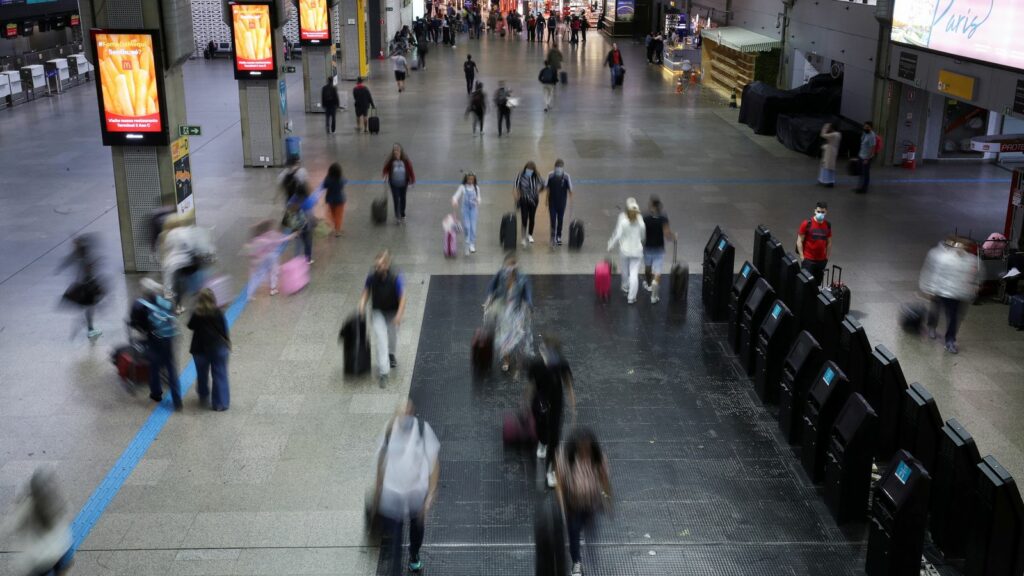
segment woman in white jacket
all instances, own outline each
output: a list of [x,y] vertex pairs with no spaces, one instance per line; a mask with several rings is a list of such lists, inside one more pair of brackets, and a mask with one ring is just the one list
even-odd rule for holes
[[608,242],[607,248],[609,252],[618,243],[621,258],[622,278],[622,289],[628,296],[628,303],[632,305],[636,301],[638,289],[638,277],[643,257],[643,243],[646,233],[644,221],[640,216],[640,209],[636,200],[631,197],[626,200],[626,211],[619,216],[614,233]]

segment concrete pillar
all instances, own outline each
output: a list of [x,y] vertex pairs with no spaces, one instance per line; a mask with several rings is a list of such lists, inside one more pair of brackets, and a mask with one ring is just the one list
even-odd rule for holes
[[332,55],[332,48],[328,45],[322,46],[305,46],[302,53],[303,73],[303,81],[305,100],[305,113],[323,113],[321,102],[321,89],[327,81],[331,80],[333,76]]
[[369,72],[368,53],[367,49],[368,27],[366,7],[366,0],[341,0],[338,6],[339,22],[339,27],[341,31],[341,58],[339,68],[339,76],[346,80],[354,80],[359,76],[367,76]]
[[[111,30],[154,30],[162,41],[161,50],[154,54],[156,73],[162,75],[164,93],[162,104],[166,112],[165,143],[156,145],[112,145],[111,150],[124,267],[125,273],[160,271],[158,256],[152,248],[153,239],[150,230],[150,219],[156,209],[175,206],[179,212],[194,220],[191,177],[188,163],[187,138],[178,138],[178,126],[187,124],[183,77],[181,66],[193,49],[190,2],[186,0],[169,1],[160,3],[143,0],[80,0],[80,8],[84,29],[101,28]],[[97,90],[103,90],[103,84],[91,40],[87,39],[85,46],[89,58],[97,67]],[[176,181],[176,167],[183,178]]]

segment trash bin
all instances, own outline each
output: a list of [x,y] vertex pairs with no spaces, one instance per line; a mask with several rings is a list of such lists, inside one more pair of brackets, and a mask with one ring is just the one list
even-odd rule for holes
[[288,160],[297,159],[301,158],[301,138],[296,136],[290,136],[285,138],[286,156]]

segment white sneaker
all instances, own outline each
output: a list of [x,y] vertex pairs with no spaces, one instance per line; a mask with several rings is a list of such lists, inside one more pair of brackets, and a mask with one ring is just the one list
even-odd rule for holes
[[548,471],[546,477],[547,484],[549,488],[555,488],[556,484],[556,479],[555,475],[553,471]]
[[470,244],[469,249],[470,253],[475,253],[476,251],[475,244]]
[[532,244],[533,242],[534,244],[534,238],[531,236],[533,235],[528,235],[527,238],[528,242]]
[[270,290],[270,294],[271,296],[275,296],[279,293],[278,289],[275,288]]
[[538,446],[536,454],[538,459],[546,459],[547,449],[546,445],[542,443],[538,443]]
[[650,284],[646,281],[644,281],[642,285],[643,289],[650,292],[652,288],[651,289],[651,284]]
[[524,238],[521,243],[522,245],[522,246],[526,247],[528,242],[527,239],[528,238]]
[[582,566],[580,562],[575,562],[572,566],[571,576],[583,576]]
[[629,287],[627,286],[622,286],[621,289],[624,294],[628,294],[629,292]]
[[88,331],[88,337],[91,341],[96,339],[103,334],[102,330],[97,329],[93,329]]
[[653,304],[657,304],[660,300],[660,298],[656,292],[653,292],[651,296],[651,303]]

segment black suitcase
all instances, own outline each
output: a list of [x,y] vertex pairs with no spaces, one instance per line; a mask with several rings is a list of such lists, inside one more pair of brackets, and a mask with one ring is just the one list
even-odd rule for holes
[[615,82],[617,86],[622,86],[624,82],[625,69],[624,67],[620,67],[619,72],[616,78],[616,82]]
[[565,531],[563,516],[561,509],[551,491],[542,494],[537,504],[535,516],[535,576],[568,576],[568,564],[566,556]]
[[1018,329],[1019,330],[1024,330],[1024,296],[1020,295],[1015,295],[1010,298],[1009,321],[1009,325]]
[[474,376],[478,378],[486,377],[490,371],[493,363],[494,339],[494,335],[491,331],[481,328],[476,331],[473,337],[471,345],[471,360]]
[[568,75],[566,71],[561,71],[559,75],[559,80],[561,84],[568,84]]
[[580,220],[573,219],[569,226],[569,248],[572,249],[577,250],[581,249],[584,239],[584,223]]
[[830,283],[829,288],[833,296],[839,303],[841,314],[844,318],[849,313],[851,306],[851,290],[842,281],[842,268],[834,264],[830,276]]
[[919,334],[923,324],[927,315],[927,308],[923,303],[917,302],[903,304],[900,308],[899,317],[899,325],[905,331],[912,334]]
[[499,237],[500,243],[504,251],[512,251],[516,249],[517,237],[517,222],[516,215],[511,212],[505,214],[502,218],[500,226]]
[[370,372],[371,353],[367,335],[366,319],[355,314],[345,322],[339,334],[339,338],[343,344],[343,367],[345,375],[361,375]]
[[672,302],[682,302],[686,300],[688,289],[689,270],[687,264],[680,264],[677,259],[677,242],[675,242],[673,248],[673,265],[670,274],[670,293]]
[[371,134],[378,134],[380,131],[380,122],[379,118],[377,114],[376,108],[371,108],[368,119],[368,129]]
[[387,195],[372,201],[371,208],[371,217],[374,224],[381,225],[387,222],[388,202]]

